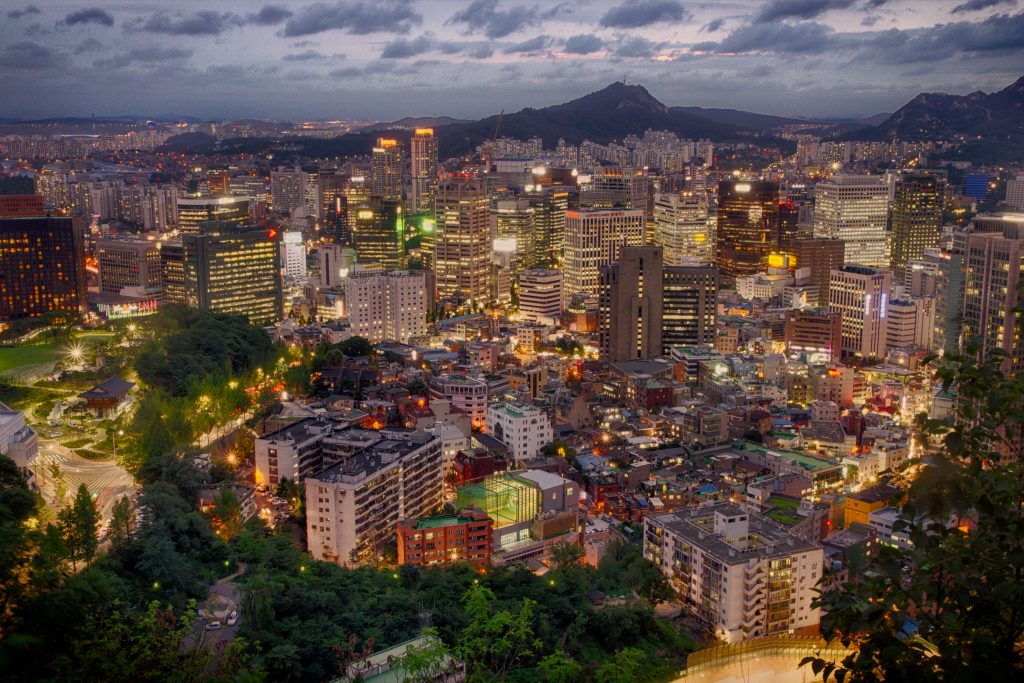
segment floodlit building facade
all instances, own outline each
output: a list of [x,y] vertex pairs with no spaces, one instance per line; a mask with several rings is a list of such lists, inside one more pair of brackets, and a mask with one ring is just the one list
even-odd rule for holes
[[887,230],[889,210],[889,186],[882,177],[866,175],[838,175],[815,185],[814,237],[837,239],[844,241],[846,263],[855,263],[868,266],[887,268],[890,263],[890,248]]

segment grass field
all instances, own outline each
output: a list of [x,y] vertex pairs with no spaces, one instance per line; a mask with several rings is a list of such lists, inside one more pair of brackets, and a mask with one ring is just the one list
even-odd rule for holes
[[0,347],[0,373],[21,366],[50,362],[54,361],[58,355],[58,347],[53,344],[45,344],[14,347]]

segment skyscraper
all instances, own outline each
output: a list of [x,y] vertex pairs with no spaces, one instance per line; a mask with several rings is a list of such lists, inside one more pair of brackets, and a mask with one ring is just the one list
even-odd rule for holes
[[596,303],[598,288],[598,271],[600,266],[611,264],[619,258],[620,249],[624,246],[640,246],[643,242],[645,219],[643,210],[585,209],[577,211],[566,211],[565,254],[563,273],[563,296],[567,301],[572,295],[581,294]]
[[538,263],[550,267],[557,266],[563,263],[565,243],[565,213],[569,208],[569,192],[559,187],[546,187],[532,186],[523,195],[534,209],[535,241]]
[[437,224],[433,260],[438,298],[459,297],[480,302],[486,301],[490,295],[491,247],[489,220],[489,209],[486,181],[469,177],[458,177],[440,185],[436,205]]
[[84,266],[83,222],[80,217],[39,216],[35,217],[0,217],[0,322],[30,317],[37,317],[50,312],[65,311],[74,316],[84,316],[86,312],[86,276]]
[[372,196],[366,206],[356,210],[353,217],[353,243],[360,263],[369,264],[379,264],[384,270],[396,270],[404,267],[404,217],[400,202]]
[[250,223],[249,206],[249,201],[248,197],[223,196],[218,197],[178,198],[177,203],[178,214],[177,218],[179,233],[184,234],[194,234],[198,232],[200,224],[212,221],[233,223],[239,225],[246,225]]
[[528,269],[522,273],[520,279],[519,294],[520,314],[523,320],[534,322],[549,322],[558,319],[563,307],[562,294],[562,274],[559,270],[549,269]]
[[742,276],[758,274],[766,268],[768,255],[779,248],[779,231],[778,210],[779,188],[778,183],[757,181],[726,181],[719,183],[716,244],[716,261],[722,276],[731,279]]
[[893,275],[887,270],[853,264],[849,264],[832,272],[829,294],[829,312],[842,314],[842,338],[841,351],[844,356],[854,356],[883,358],[886,352],[888,305]]
[[654,203],[654,242],[664,248],[664,260],[666,265],[702,264],[711,263],[714,258],[714,236],[708,231],[708,207],[703,197],[690,192],[657,194]]
[[902,280],[908,263],[921,257],[926,248],[938,246],[941,235],[942,216],[945,182],[942,178],[929,174],[909,174],[898,179],[895,186],[892,208],[892,238],[891,269],[896,277]]
[[357,270],[348,275],[346,282],[346,293],[347,313],[352,334],[364,337],[372,343],[378,343],[385,340],[394,340],[405,343],[412,337],[425,335],[429,299],[426,289],[426,273],[422,271],[403,271]]
[[862,265],[886,268],[891,264],[887,230],[888,212],[888,186],[880,176],[837,175],[828,180],[818,183],[815,188],[814,237],[844,240],[846,262],[855,262]]
[[351,236],[348,224],[348,203],[345,191],[348,178],[343,174],[335,172],[320,172],[317,183],[320,221],[320,237],[338,244],[350,244]]
[[271,171],[270,187],[271,203],[274,212],[289,214],[297,208],[306,207],[307,183],[307,174],[298,166],[291,168],[282,167]]
[[810,272],[810,283],[817,288],[817,298],[813,305],[824,307],[829,304],[829,287],[832,270],[841,268],[845,262],[845,244],[841,239],[819,238],[802,238],[789,241],[781,250],[790,257],[790,264],[795,263],[795,268],[808,268]]
[[184,257],[184,283],[186,303],[202,310],[248,316],[252,320],[258,322],[271,322],[281,319],[282,313],[279,243],[278,233],[273,230],[269,232],[227,222],[211,222],[202,224],[196,233],[183,235]]
[[371,195],[380,197],[386,200],[400,201],[402,197],[402,173],[401,150],[397,139],[379,138],[376,146],[372,149],[370,182],[371,188]]
[[663,250],[657,246],[623,246],[615,262],[599,266],[599,343],[601,360],[608,363],[655,357],[662,353],[661,336],[662,332],[663,300],[662,292]]
[[101,238],[96,241],[96,252],[101,292],[112,294],[120,294],[124,288],[134,288],[138,293],[134,296],[141,296],[145,293],[158,293],[162,285],[159,244],[155,241],[133,238]]
[[409,202],[409,212],[422,212],[433,213],[435,206],[435,200],[437,191],[438,143],[432,128],[416,128],[410,142],[411,184]]
[[647,212],[648,206],[648,188],[649,178],[647,172],[644,168],[617,166],[605,166],[596,168],[589,184],[582,185],[580,193],[580,207],[585,208],[605,208],[638,209]]
[[183,242],[179,239],[160,242],[160,260],[162,295],[163,303],[177,303],[186,304],[185,282],[184,249]]
[[282,233],[281,248],[281,265],[283,274],[286,279],[293,281],[303,281],[306,276],[306,249],[301,231],[290,231]]
[[717,295],[719,279],[718,267],[711,265],[699,265],[665,266],[663,273],[662,293],[663,297],[662,353],[667,355],[672,347],[714,343],[717,308]]
[[527,199],[498,199],[493,202],[491,210],[491,220],[494,228],[495,250],[510,249],[514,254],[511,265],[513,277],[518,277],[525,269],[534,265],[537,261],[535,238],[536,234],[535,210]]

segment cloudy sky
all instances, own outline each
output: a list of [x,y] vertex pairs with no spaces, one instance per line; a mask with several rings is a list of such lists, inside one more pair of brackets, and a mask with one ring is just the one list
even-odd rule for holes
[[466,118],[563,102],[622,79],[641,84],[666,104],[740,108],[767,113],[813,116],[863,116],[895,109],[921,90],[957,93],[1000,89],[1024,73],[1024,0],[471,0],[354,0],[278,1],[138,0],[93,1],[3,0],[0,21],[0,116],[117,115],[185,114],[205,117],[344,118],[394,119],[406,115],[449,115]]

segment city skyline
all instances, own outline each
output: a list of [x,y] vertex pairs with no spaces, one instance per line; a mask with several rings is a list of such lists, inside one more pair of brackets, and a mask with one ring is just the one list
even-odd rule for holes
[[585,94],[618,79],[642,84],[666,104],[746,109],[764,113],[821,117],[859,117],[894,110],[919,92],[941,91],[958,94],[999,89],[1017,77],[1024,44],[1024,15],[1017,0],[737,0],[723,4],[669,1],[576,3],[395,1],[372,5],[362,2],[221,3],[215,11],[197,2],[180,2],[172,10],[151,2],[30,2],[7,5],[0,35],[0,85],[9,96],[0,116],[27,118],[76,115],[189,115],[207,118],[362,118],[391,120],[414,114],[474,118],[526,106],[541,107]]

